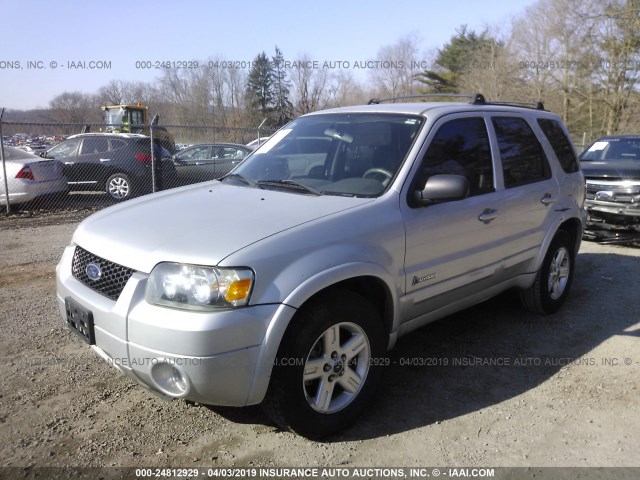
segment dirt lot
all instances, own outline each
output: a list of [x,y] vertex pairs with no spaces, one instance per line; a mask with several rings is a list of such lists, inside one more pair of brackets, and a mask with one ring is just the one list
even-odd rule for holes
[[584,244],[578,257],[577,276],[569,301],[559,313],[546,318],[524,313],[509,294],[424,328],[401,340],[391,355],[392,360],[376,402],[354,427],[324,442],[312,442],[275,429],[259,408],[209,408],[178,401],[166,403],[152,396],[100,360],[65,328],[56,307],[54,268],[77,223],[77,216],[66,214],[41,217],[0,219],[0,347],[3,377],[0,388],[0,466],[410,466],[640,466],[640,249]]

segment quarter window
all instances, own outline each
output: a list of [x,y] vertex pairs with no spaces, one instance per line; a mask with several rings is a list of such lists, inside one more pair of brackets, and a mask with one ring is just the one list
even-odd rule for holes
[[452,174],[465,176],[469,180],[470,195],[478,195],[494,191],[492,161],[489,140],[484,119],[477,117],[452,120],[440,126],[436,134],[433,138],[423,159],[416,187],[421,190],[430,176],[441,174]]
[[495,130],[501,156],[505,187],[509,188],[536,182],[551,178],[551,172],[546,157],[538,140],[531,128],[523,118],[513,117],[496,117],[492,119]]
[[563,170],[567,173],[576,173],[579,169],[576,154],[566,134],[558,121],[550,119],[538,119],[538,123],[552,147],[559,162]]

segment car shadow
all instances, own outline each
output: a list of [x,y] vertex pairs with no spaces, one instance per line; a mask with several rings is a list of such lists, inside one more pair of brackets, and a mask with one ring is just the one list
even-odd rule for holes
[[[635,312],[640,311],[640,296],[629,296],[625,292],[640,290],[640,280],[635,272],[640,271],[640,258],[612,253],[585,253],[578,256],[575,279],[570,296],[561,310],[554,315],[544,316],[526,312],[521,308],[515,292],[508,292],[493,299],[421,328],[400,339],[389,355],[390,364],[384,368],[383,377],[376,399],[352,427],[323,440],[329,442],[363,440],[399,433],[465,415],[505,401],[537,387],[549,379],[570,362],[598,361],[589,352],[614,335],[640,336],[640,330],[624,331],[638,322]],[[259,408],[232,409],[216,407],[212,409],[233,422],[272,424]]]

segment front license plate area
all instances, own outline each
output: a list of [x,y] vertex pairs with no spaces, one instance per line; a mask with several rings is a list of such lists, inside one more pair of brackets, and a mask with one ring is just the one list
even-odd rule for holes
[[66,322],[68,327],[77,334],[90,345],[95,345],[94,321],[92,312],[81,306],[72,299],[70,298],[65,299],[66,317]]

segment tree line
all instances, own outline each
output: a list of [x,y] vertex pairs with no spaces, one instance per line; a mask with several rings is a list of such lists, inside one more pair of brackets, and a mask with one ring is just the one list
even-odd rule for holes
[[288,62],[277,45],[271,55],[261,51],[247,68],[238,68],[220,55],[210,57],[197,68],[164,70],[153,82],[110,81],[94,94],[63,92],[50,102],[50,109],[36,113],[43,120],[71,123],[100,123],[100,105],[136,103],[140,101],[154,113],[160,113],[161,123],[170,125],[199,126],[213,125],[224,128],[264,126],[273,129],[302,114],[329,107],[366,103],[370,98],[412,95],[424,93],[483,93],[489,100],[544,101],[545,108],[561,115],[578,144],[606,133],[640,132],[640,94],[637,87],[640,74],[640,0],[537,0],[507,25],[488,26],[480,33],[461,26],[447,42],[435,51],[421,53],[419,33],[408,33],[392,45],[382,46],[364,77],[353,69],[325,68],[305,53]]

